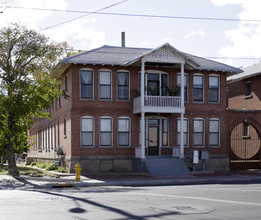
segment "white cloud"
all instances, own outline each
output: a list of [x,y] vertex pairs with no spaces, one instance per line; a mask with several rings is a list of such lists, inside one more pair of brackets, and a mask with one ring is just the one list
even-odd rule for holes
[[[75,49],[86,50],[101,46],[105,44],[106,44],[105,33],[100,31],[97,31],[92,28],[88,27],[85,22],[80,21],[82,20],[78,20],[73,22],[54,28],[56,29],[50,29],[43,32],[43,33],[47,35],[52,39],[58,42],[63,41],[67,41],[69,45],[73,46]],[[88,20],[87,23],[89,22]]]
[[[225,33],[227,39],[231,41],[230,45],[225,46],[221,47],[219,52],[221,56],[234,57],[261,57],[261,41],[260,43],[261,35],[261,22],[253,22],[243,21],[238,24],[236,29],[231,30],[227,30]],[[243,10],[237,16],[242,20],[261,20],[261,15],[260,11],[261,5],[261,0],[211,0],[217,6],[225,6],[229,4],[233,4],[240,5]]]
[[188,39],[198,36],[202,37],[206,36],[205,32],[204,32],[200,30],[196,30],[198,31],[193,31],[187,34],[186,34],[184,38],[188,40]]
[[[30,27],[36,28],[37,27],[37,23],[52,15],[55,12],[49,11],[44,11],[34,10],[24,9],[6,8],[2,7],[2,9],[3,13],[1,14],[0,25],[2,27],[7,25],[11,23],[12,22],[19,22],[23,24],[25,24]],[[43,0],[39,1],[33,0],[17,0],[12,4],[8,4],[11,5],[18,6],[28,8],[42,8],[59,9],[63,10],[67,8],[67,5],[66,0]]]

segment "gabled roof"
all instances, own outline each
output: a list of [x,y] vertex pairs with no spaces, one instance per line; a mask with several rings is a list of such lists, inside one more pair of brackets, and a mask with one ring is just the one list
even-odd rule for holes
[[259,63],[245,68],[242,73],[239,73],[228,77],[227,80],[229,83],[232,82],[238,81],[240,80],[249,78],[257,75],[261,75],[261,62]]
[[234,73],[239,73],[243,70],[228,65],[200,57],[199,57],[186,53],[180,51],[168,44],[165,44],[155,49],[141,48],[119,47],[111,46],[107,46],[107,45],[69,57],[62,60],[59,64],[82,64],[105,65],[112,65],[125,66],[132,65],[144,57],[150,54],[155,52],[160,49],[167,46],[173,51],[173,53],[185,60],[188,65],[192,66],[196,70],[207,70],[227,72]]

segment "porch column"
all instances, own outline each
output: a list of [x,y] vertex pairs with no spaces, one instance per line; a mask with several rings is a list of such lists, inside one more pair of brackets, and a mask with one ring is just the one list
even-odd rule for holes
[[141,76],[141,92],[140,90],[141,96],[141,159],[145,159],[145,126],[144,122],[145,118],[144,105],[144,93],[145,89],[144,87],[145,81],[144,83],[145,69],[145,62],[142,58]]
[[[180,122],[180,158],[184,158],[184,113],[181,113]],[[181,63],[181,108],[184,108],[184,63]]]

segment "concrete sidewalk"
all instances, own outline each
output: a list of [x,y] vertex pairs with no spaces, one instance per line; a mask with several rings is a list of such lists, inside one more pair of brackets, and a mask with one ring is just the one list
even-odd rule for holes
[[115,175],[111,176],[107,175],[102,175],[89,178],[82,175],[80,182],[75,182],[75,174],[60,175],[59,178],[35,177],[24,176],[14,177],[7,175],[0,175],[0,189],[8,189],[13,188],[22,189],[45,188],[73,187],[80,187],[103,186],[146,186],[169,185],[182,185],[205,184],[228,184],[237,183],[242,184],[261,183],[261,173],[248,173],[230,174],[225,175],[207,174],[196,175],[176,176],[158,176],[154,177],[142,176],[133,176]]

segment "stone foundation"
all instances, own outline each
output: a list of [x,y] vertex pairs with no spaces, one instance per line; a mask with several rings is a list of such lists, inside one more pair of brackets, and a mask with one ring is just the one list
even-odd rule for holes
[[[225,155],[224,156],[220,155],[216,155],[212,156],[210,154],[210,158],[207,160],[205,160],[205,170],[208,171],[224,171],[226,172],[230,170],[229,165],[229,157]],[[203,169],[203,165],[202,160],[199,160],[199,163],[195,165],[196,171],[202,171]],[[193,164],[191,163],[189,158],[186,158],[186,163],[189,169],[192,170],[193,168]]]

